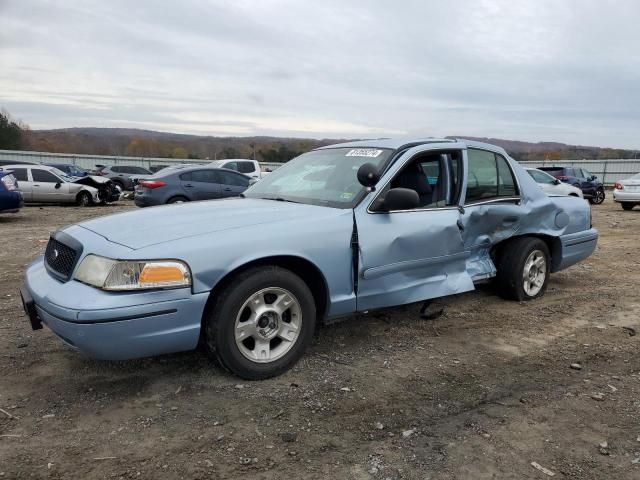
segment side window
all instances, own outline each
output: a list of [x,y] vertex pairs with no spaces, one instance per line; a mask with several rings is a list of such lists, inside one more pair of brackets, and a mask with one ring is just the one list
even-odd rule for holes
[[503,156],[496,154],[496,158],[498,175],[498,196],[512,197],[518,195],[515,180],[512,172],[507,160]]
[[418,194],[419,200],[418,208],[438,208],[448,206],[456,203],[458,196],[458,174],[461,170],[459,166],[462,156],[460,151],[453,151],[422,154],[405,165],[389,184],[389,188],[404,188],[414,190]]
[[19,181],[24,181],[24,182],[28,181],[27,169],[19,168],[13,168],[12,171],[13,176]]
[[35,182],[57,183],[61,182],[59,178],[48,171],[36,169],[32,169],[31,171],[34,183]]
[[468,149],[468,160],[469,166],[468,170],[466,202],[467,204],[500,197],[512,197],[518,195],[514,177],[506,159],[502,156],[488,151],[473,149]]
[[255,167],[253,163],[254,162],[237,162],[238,166],[238,171],[242,173],[252,173],[255,171]]
[[232,162],[228,162],[223,165],[223,168],[225,168],[237,171],[239,170],[238,164],[239,163],[234,161]]
[[122,167],[114,166],[110,168],[110,170],[115,173],[123,173],[122,171]]
[[231,173],[231,172],[218,171],[216,172],[220,179],[219,183],[227,185],[236,186],[247,187],[249,184],[249,179],[243,176]]
[[213,169],[209,170],[197,170],[190,172],[190,176],[191,176],[190,180],[195,182],[208,183],[218,183],[216,173]]
[[193,181],[193,179],[192,172],[187,172],[180,175],[181,182],[182,181]]

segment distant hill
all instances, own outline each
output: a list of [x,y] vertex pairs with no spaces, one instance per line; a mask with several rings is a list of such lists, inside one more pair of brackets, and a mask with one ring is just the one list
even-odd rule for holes
[[[23,149],[61,153],[76,153],[102,155],[119,155],[153,157],[206,159],[241,158],[255,158],[262,161],[277,162],[284,162],[302,153],[317,147],[345,141],[348,139],[308,139],[258,136],[250,137],[222,137],[189,135],[137,129],[121,128],[69,128],[50,130],[27,130]],[[498,145],[502,147],[517,160],[538,160],[620,158],[633,158],[634,151],[587,146],[578,146],[555,142],[544,142],[534,143],[494,138],[473,137],[462,135],[449,138],[466,138]]]

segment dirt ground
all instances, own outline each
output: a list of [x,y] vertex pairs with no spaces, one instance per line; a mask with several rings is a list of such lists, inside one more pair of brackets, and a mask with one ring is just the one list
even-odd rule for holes
[[542,479],[551,477],[531,465],[535,462],[560,478],[593,479],[639,479],[640,471],[640,207],[628,213],[610,201],[593,208],[594,223],[601,233],[598,250],[588,261],[553,276],[545,298],[522,304],[500,300],[487,285],[471,293],[436,301],[435,308],[444,308],[444,315],[435,321],[420,320],[417,305],[352,317],[344,322],[321,328],[306,356],[287,374],[269,381],[247,383],[220,371],[200,351],[127,362],[96,362],[69,350],[46,329],[34,333],[23,314],[18,293],[26,263],[43,251],[50,232],[60,226],[107,213],[134,208],[129,203],[104,208],[30,207],[15,215],[0,218],[0,478],[147,479],[245,478],[250,479]]

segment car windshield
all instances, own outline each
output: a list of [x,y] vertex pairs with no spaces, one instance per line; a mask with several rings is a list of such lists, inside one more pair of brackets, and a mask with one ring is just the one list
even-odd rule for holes
[[74,180],[74,178],[68,175],[64,172],[58,168],[52,167],[50,170],[51,172],[60,177],[67,182],[70,182]]
[[380,170],[394,152],[389,149],[363,148],[332,148],[312,151],[295,158],[249,188],[243,195],[250,198],[260,198],[326,206],[338,208],[352,208],[364,192],[364,187],[357,181],[357,171],[364,163],[371,163]]

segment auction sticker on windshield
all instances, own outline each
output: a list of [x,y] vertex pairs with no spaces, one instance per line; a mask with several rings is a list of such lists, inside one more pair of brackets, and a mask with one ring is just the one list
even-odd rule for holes
[[378,149],[351,149],[345,156],[358,157],[364,157],[375,158],[379,156],[383,151]]

